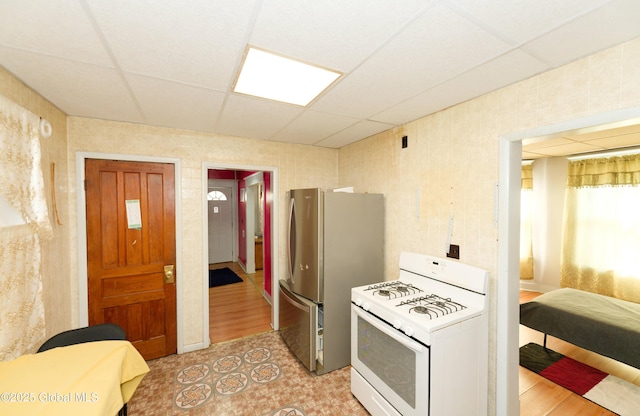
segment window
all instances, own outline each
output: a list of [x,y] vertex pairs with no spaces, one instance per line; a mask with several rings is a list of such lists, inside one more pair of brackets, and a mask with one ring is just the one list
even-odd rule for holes
[[222,192],[217,190],[214,190],[209,192],[207,196],[207,200],[212,201],[227,201],[227,199],[226,195]]
[[561,285],[637,302],[640,302],[640,263],[636,260],[640,249],[640,218],[638,214],[640,206],[640,155],[570,161],[567,182],[563,237]]

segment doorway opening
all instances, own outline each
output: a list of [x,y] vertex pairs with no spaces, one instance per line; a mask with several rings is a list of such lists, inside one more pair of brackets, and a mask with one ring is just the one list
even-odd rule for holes
[[520,409],[519,398],[519,317],[520,287],[519,272],[520,182],[522,154],[522,141],[526,139],[546,140],[569,133],[599,131],[638,123],[640,119],[640,106],[627,109],[604,113],[534,129],[514,133],[501,137],[500,146],[498,200],[498,227],[499,231],[497,279],[497,302],[496,313],[497,343],[496,356],[501,358],[496,361],[496,410],[499,415],[519,414]]
[[[205,250],[206,316],[208,339],[214,344],[277,329],[277,293],[273,289],[273,282],[277,273],[277,261],[273,261],[276,239],[271,230],[275,229],[276,217],[276,170],[271,168],[244,166],[222,166],[214,164],[204,164],[204,182],[206,187],[205,232],[203,237]],[[223,269],[236,274],[243,281],[219,286],[209,282],[209,275]]]

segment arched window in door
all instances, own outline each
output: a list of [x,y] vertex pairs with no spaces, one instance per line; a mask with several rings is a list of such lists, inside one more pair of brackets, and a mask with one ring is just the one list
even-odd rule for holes
[[217,190],[212,190],[214,191],[209,192],[207,196],[207,200],[212,201],[226,201],[227,199],[226,195],[222,192]]

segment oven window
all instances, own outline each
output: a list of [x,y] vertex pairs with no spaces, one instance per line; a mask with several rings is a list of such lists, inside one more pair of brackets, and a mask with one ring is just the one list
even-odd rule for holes
[[359,316],[357,327],[358,328],[357,341],[358,357],[360,361],[408,404],[415,409],[416,367],[416,359],[415,352],[399,343],[392,338],[377,329]]

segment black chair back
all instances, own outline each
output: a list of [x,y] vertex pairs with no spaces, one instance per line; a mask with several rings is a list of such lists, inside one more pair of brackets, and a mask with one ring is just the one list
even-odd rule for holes
[[58,334],[52,337],[48,340],[38,349],[38,353],[54,348],[89,342],[109,340],[126,340],[126,332],[118,325],[110,323],[105,323],[66,331]]

